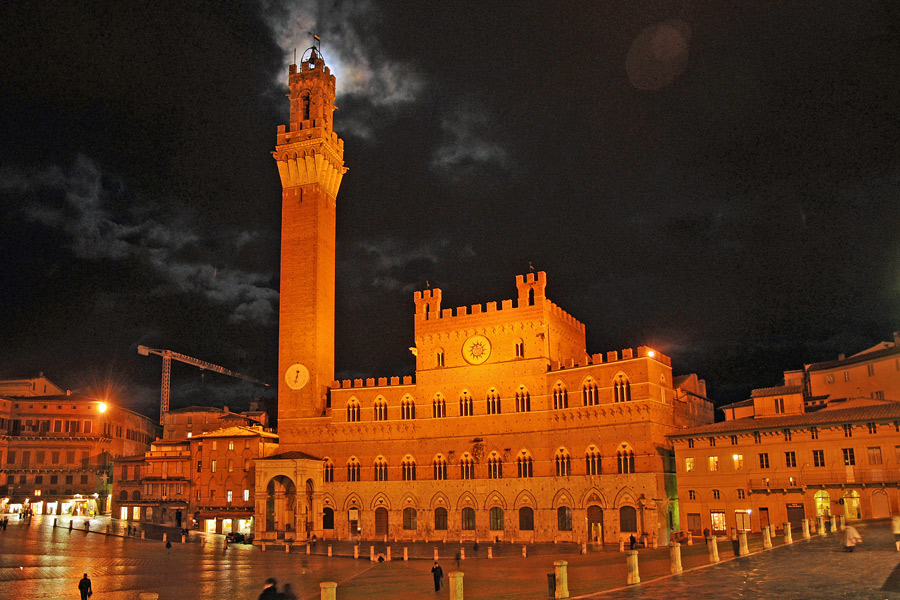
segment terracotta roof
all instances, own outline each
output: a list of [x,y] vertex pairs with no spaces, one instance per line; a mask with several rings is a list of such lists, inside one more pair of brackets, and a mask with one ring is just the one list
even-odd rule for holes
[[753,398],[741,401],[719,407],[719,410],[723,410],[751,406],[753,405]]
[[323,459],[300,451],[290,451],[282,453],[268,456],[256,460],[281,459],[306,459],[319,461]]
[[209,438],[240,437],[257,437],[255,436],[277,439],[279,435],[250,427],[240,426],[232,426],[192,436],[192,440],[196,439]]
[[836,425],[857,422],[900,420],[900,403],[885,403],[885,404],[832,409],[825,409],[810,413],[757,418],[749,417],[721,422],[682,430],[668,437],[679,438],[762,430],[816,426]]
[[803,389],[803,385],[796,385],[792,386],[777,386],[765,388],[754,389],[751,393],[751,398],[779,395],[802,393]]
[[191,406],[183,408],[173,409],[167,412],[171,413],[179,413],[202,412],[214,412],[223,413],[226,411],[222,408],[213,407],[205,406]]
[[866,362],[871,360],[894,355],[900,355],[900,346],[894,346],[887,348],[870,352],[866,352],[848,357],[842,360],[837,360],[824,362],[814,363],[807,367],[807,371],[814,371],[825,370],[847,365]]

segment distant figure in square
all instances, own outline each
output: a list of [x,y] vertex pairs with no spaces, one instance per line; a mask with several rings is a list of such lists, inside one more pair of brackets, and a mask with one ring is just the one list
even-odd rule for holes
[[167,553],[167,555],[169,554],[172,546],[171,541],[167,540],[165,545]]
[[636,539],[634,535],[632,534],[629,539],[630,549],[630,550],[634,550],[636,545],[637,540]]
[[853,552],[856,545],[862,542],[862,539],[857,530],[852,526],[847,526],[844,535],[844,544],[846,552]]
[[86,573],[84,573],[83,578],[79,582],[78,587],[80,594],[81,600],[87,600],[92,594],[92,588],[91,581]]
[[443,573],[442,569],[436,560],[432,569],[431,570],[433,577],[435,590],[436,592],[440,591],[442,585]]

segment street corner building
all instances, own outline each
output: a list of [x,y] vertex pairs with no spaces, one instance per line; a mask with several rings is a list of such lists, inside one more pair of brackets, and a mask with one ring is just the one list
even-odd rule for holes
[[900,336],[895,332],[893,341],[884,342],[848,357],[842,354],[837,360],[810,364],[799,370],[785,371],[783,385],[753,390],[751,398],[721,408],[726,416],[723,422],[690,428],[672,435],[676,456],[681,523],[695,536],[706,530],[717,536],[738,531],[758,531],[765,526],[818,529],[837,525],[838,519],[885,518],[900,511]]
[[671,531],[679,528],[673,451],[669,435],[685,428],[712,423],[714,410],[705,397],[705,383],[695,375],[675,377],[670,358],[646,346],[590,355],[586,348],[585,325],[547,298],[547,274],[533,272],[515,277],[516,298],[448,309],[442,306],[441,289],[426,289],[413,294],[415,376],[334,381],[336,197],[344,174],[343,142],[333,130],[335,79],[316,48],[310,48],[289,71],[290,124],[278,128],[274,155],[283,188],[277,453],[258,459],[255,465],[255,541],[322,539],[447,539],[521,542],[588,541],[615,543],[632,535],[665,543]]

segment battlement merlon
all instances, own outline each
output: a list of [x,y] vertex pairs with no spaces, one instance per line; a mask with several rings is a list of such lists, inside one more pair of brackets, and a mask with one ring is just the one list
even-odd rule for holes
[[516,276],[516,283],[518,291],[518,307],[534,305],[537,301],[545,298],[546,280],[546,274],[543,270],[539,272]]
[[416,321],[422,320],[422,321],[438,319],[441,317],[441,307],[442,291],[438,288],[419,291],[414,292],[414,301],[416,309],[415,316]]

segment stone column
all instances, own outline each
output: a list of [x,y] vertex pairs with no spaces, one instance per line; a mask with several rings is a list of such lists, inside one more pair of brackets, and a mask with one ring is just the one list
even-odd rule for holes
[[763,549],[772,549],[773,546],[771,536],[769,525],[762,528],[763,542]]
[[803,537],[805,539],[810,539],[811,537],[809,525],[809,519],[805,517],[802,521],[802,525]]
[[837,520],[836,515],[831,515],[830,519],[831,529],[833,531],[837,531]]
[[555,597],[557,599],[565,599],[569,598],[569,593],[567,579],[567,561],[563,560],[554,561],[556,586]]
[[629,550],[625,552],[626,556],[627,572],[627,584],[630,585],[640,583],[638,560],[638,552],[635,550]]
[[786,522],[783,524],[784,528],[784,544],[792,544],[792,539],[791,522]]
[[672,574],[679,574],[683,573],[683,569],[681,561],[681,548],[680,544],[676,542],[672,542],[670,545],[670,570]]
[[320,582],[320,600],[336,600],[336,594],[337,582]]
[[739,556],[745,556],[749,555],[749,550],[747,536],[747,531],[741,531],[738,533],[739,551]]
[[826,536],[825,523],[825,519],[823,515],[819,515],[817,518],[817,531],[819,536]]
[[459,571],[455,571],[448,574],[449,582],[449,596],[450,600],[464,600],[463,591],[463,579],[464,573]]
[[720,559],[718,554],[717,541],[716,537],[711,535],[707,540],[708,551],[709,559],[710,563],[718,563]]

